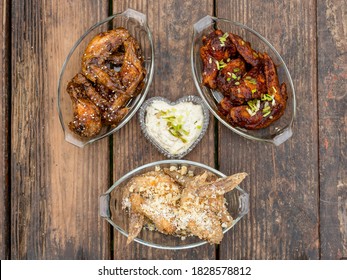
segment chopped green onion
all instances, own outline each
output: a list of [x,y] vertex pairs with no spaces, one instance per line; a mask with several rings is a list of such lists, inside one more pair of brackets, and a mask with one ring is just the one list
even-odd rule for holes
[[246,109],[250,116],[254,116],[256,113],[257,112],[253,112],[251,109],[247,108]]
[[216,60],[215,61],[216,65],[218,70],[220,70],[219,62]]
[[219,39],[221,43],[220,45],[223,46],[225,46],[225,42],[228,36],[228,33],[224,33],[223,36],[219,37]]
[[249,100],[247,103],[253,113],[254,111],[255,113],[259,111],[260,105],[260,100],[256,99],[252,99],[254,100]]
[[228,76],[227,81],[230,82],[231,80],[230,76],[229,78]]
[[240,69],[238,68],[234,68],[233,71],[234,72],[236,73],[240,71]]
[[263,117],[269,116],[268,115],[272,112],[270,111],[266,112],[264,115],[263,113]]
[[226,68],[226,65],[224,61],[222,60],[218,61],[216,60],[217,69],[220,70],[224,68],[225,66]]
[[237,77],[233,72],[231,75],[233,79],[237,79]]
[[274,97],[272,95],[268,94],[264,94],[261,96],[261,100],[264,101],[273,101]]
[[264,107],[262,111],[264,117],[270,114],[271,112],[271,106],[270,108],[269,103],[267,100],[264,105]]
[[183,117],[182,115],[176,116],[171,114],[177,111],[177,108],[173,108],[166,111],[161,110],[156,114],[158,118],[161,117],[165,120],[166,120],[166,124],[168,128],[169,133],[175,137],[179,139],[184,143],[188,142],[187,141],[183,136],[184,135],[189,135],[189,131],[187,131],[183,129],[183,125],[182,120],[183,122]]
[[256,85],[257,83],[256,79],[253,78],[249,80],[249,83]]
[[233,83],[236,85],[240,85],[240,83],[238,82]]

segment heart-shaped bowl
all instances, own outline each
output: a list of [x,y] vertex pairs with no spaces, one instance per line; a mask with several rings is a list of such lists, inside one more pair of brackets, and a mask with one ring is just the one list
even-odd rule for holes
[[[146,164],[135,169],[126,174],[113,184],[104,194],[100,196],[100,215],[108,221],[114,228],[127,237],[129,230],[129,215],[122,207],[122,195],[123,189],[131,179],[144,173],[161,169],[173,167],[179,169],[184,166],[195,175],[199,175],[206,171],[213,173],[219,178],[227,177],[226,175],[213,168],[197,162],[182,160],[163,160]],[[181,249],[187,249],[197,247],[208,243],[198,238],[199,237],[189,236],[184,239],[175,236],[163,234],[157,231],[153,231],[142,229],[139,235],[134,240],[139,243],[149,247],[174,250]],[[233,218],[233,223],[222,231],[224,235],[242,219],[249,211],[249,197],[248,193],[238,186],[234,189],[225,195],[227,210]]]
[[[191,52],[191,65],[195,84],[198,91],[209,109],[218,120],[230,130],[248,139],[272,143],[278,145],[289,139],[292,135],[292,129],[296,111],[296,102],[294,86],[289,72],[284,61],[274,47],[261,35],[252,29],[240,23],[234,22],[224,19],[208,16],[206,16],[194,24],[193,29]],[[203,67],[200,55],[200,49],[202,45],[202,38],[207,35],[219,28],[224,32],[230,32],[239,36],[251,43],[253,49],[260,52],[266,52],[272,59],[277,67],[278,78],[280,83],[285,82],[287,86],[288,99],[286,108],[284,113],[278,120],[274,122],[268,127],[256,130],[251,130],[231,125],[228,121],[226,117],[219,113],[219,104],[223,97],[221,93],[215,90],[211,90],[202,84],[202,71]]]
[[[209,123],[209,112],[201,98],[197,96],[190,95],[181,98],[174,102],[172,102],[165,98],[161,97],[154,97],[149,99],[144,103],[140,109],[139,114],[139,119],[141,128],[146,138],[164,155],[169,158],[174,158],[179,159],[183,157],[193,150],[196,145],[200,142],[207,130]],[[177,138],[178,142],[181,142],[180,148],[173,152],[168,149],[174,147],[170,139],[175,138],[170,135],[169,131],[164,128],[155,136],[151,131],[153,130],[148,121],[148,109],[157,102],[163,102],[173,108],[177,105],[185,103],[193,104],[197,108],[201,108],[202,117],[201,122],[199,125],[199,129],[200,133],[195,136],[187,145],[183,143]],[[187,116],[187,121],[191,121],[190,120]],[[168,147],[164,147],[165,144]]]
[[[131,9],[125,11],[111,16],[94,25],[87,30],[74,45],[68,55],[63,65],[59,79],[58,86],[58,109],[60,121],[65,135],[65,140],[79,147],[83,147],[88,144],[113,134],[126,124],[134,115],[140,107],[146,96],[153,78],[154,62],[154,50],[151,32],[147,24],[146,15]],[[69,130],[69,124],[73,119],[73,109],[70,97],[66,90],[68,84],[75,75],[81,71],[81,60],[87,46],[92,39],[98,34],[117,27],[122,27],[127,29],[132,37],[134,37],[139,44],[141,49],[141,54],[143,58],[143,66],[146,70],[146,74],[143,81],[144,85],[140,93],[129,101],[126,105],[129,109],[127,113],[116,127],[108,126],[104,126],[96,136],[89,138],[83,138]]]

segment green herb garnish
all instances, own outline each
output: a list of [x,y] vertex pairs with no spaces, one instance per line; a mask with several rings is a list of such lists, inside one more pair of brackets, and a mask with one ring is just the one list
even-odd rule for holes
[[226,39],[228,38],[228,33],[224,33],[223,36],[219,37],[219,39],[221,43],[220,45],[223,47],[225,46]]
[[173,136],[179,139],[184,143],[188,142],[186,141],[188,140],[183,137],[189,135],[189,131],[186,131],[183,127],[183,116],[176,116],[172,114],[177,111],[175,108],[173,108],[166,111],[161,110],[156,114],[157,118],[162,117],[162,119],[166,120],[166,124],[168,128],[169,133]]
[[274,97],[272,95],[268,94],[263,94],[261,97],[261,101],[272,101]]

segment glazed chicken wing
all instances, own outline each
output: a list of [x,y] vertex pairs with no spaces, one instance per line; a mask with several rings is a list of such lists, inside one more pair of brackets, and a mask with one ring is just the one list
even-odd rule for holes
[[230,101],[233,105],[241,105],[250,100],[260,98],[262,94],[266,94],[267,90],[265,82],[265,77],[261,67],[253,67],[250,71],[244,74],[241,79],[238,79],[237,83],[229,86],[221,85],[219,88],[224,95],[225,96],[229,97]]
[[264,71],[266,82],[267,93],[262,95],[259,99],[255,99],[251,101],[246,105],[239,106],[231,108],[229,118],[230,122],[235,125],[249,129],[257,129],[266,127],[273,122],[278,119],[283,115],[286,105],[287,95],[285,82],[280,87],[279,84],[276,68],[271,58],[264,52]]
[[248,129],[260,129],[268,126],[282,116],[286,107],[287,97],[285,82],[280,87],[278,79],[276,68],[271,58],[265,53],[263,54],[252,49],[251,44],[243,40],[240,36],[230,33],[223,33],[220,29],[212,32],[207,36],[202,39],[203,45],[200,50],[200,54],[203,64],[202,80],[204,85],[209,88],[220,92],[223,96],[218,105],[219,113],[224,118],[232,125]]
[[245,41],[239,36],[235,34],[229,33],[229,37],[236,48],[238,53],[245,59],[245,61],[253,66],[257,66],[260,61],[260,58],[261,54],[260,54],[254,50],[252,48],[250,43]]
[[245,61],[241,58],[238,58],[231,60],[222,65],[223,68],[219,71],[216,82],[217,82],[217,86],[220,91],[225,95],[229,96],[231,91],[231,88],[240,84],[240,81],[243,76],[246,72],[246,65]]
[[203,43],[207,48],[208,51],[212,58],[213,58],[218,61],[225,59],[225,60],[236,55],[236,48],[235,46],[230,39],[228,35],[228,33],[223,33],[223,31],[219,30],[214,30],[216,31],[210,33],[208,36],[204,36],[202,39]]
[[203,80],[203,84],[208,86],[212,89],[216,88],[216,78],[218,73],[219,61],[227,60],[230,56],[234,56],[237,50],[228,37],[228,34],[224,35],[221,30],[216,30],[216,31],[203,38],[203,45],[200,49],[200,56],[202,60],[203,64],[203,75],[202,73]]

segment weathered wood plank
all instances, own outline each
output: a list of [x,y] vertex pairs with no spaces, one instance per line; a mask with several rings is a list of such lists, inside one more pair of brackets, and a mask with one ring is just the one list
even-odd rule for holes
[[[213,1],[201,1],[198,6],[194,1],[154,1],[150,2],[144,1],[114,1],[114,12],[120,12],[130,7],[146,14],[154,40],[155,50],[155,72],[153,82],[148,97],[157,96],[163,96],[173,101],[186,95],[198,95],[193,82],[190,65],[190,41],[193,23],[205,15],[213,13]],[[114,181],[134,168],[149,162],[165,159],[145,138],[141,132],[137,117],[135,117],[114,136]],[[135,244],[125,247],[125,238],[114,230],[114,259],[215,259],[215,247],[210,245],[191,250],[173,251],[150,249],[142,245]],[[209,130],[203,141],[185,158],[214,166],[214,138],[213,134],[214,128],[212,118]]]
[[1,74],[0,79],[1,83],[0,114],[0,129],[1,133],[0,144],[0,217],[0,259],[8,259],[10,256],[10,215],[9,190],[10,186],[9,181],[9,119],[10,117],[9,112],[9,107],[10,85],[9,81],[10,59],[10,5],[9,1],[3,1],[0,7],[0,23],[1,45],[2,52],[1,53]]
[[330,1],[322,0],[317,2],[318,14],[317,13],[318,54],[318,82],[319,128],[320,188],[320,208],[321,222],[320,226],[321,246],[321,259],[334,259],[347,258],[347,160],[346,156],[347,152],[347,130],[346,125],[347,117],[346,113],[347,71],[347,44],[346,39],[347,35],[346,16],[347,10],[346,1]]
[[233,173],[246,170],[251,176],[242,184],[250,194],[250,212],[243,221],[232,230],[228,234],[220,249],[220,259],[319,259],[319,254],[318,169],[317,123],[316,48],[316,16],[315,1],[227,1],[219,0],[217,4],[217,16],[226,18],[243,23],[256,30],[266,37],[281,54],[291,73],[296,91],[298,104],[293,138],[278,147],[267,144],[246,140],[229,131],[224,127],[220,126],[219,156],[220,170],[225,173]]
[[12,26],[13,30],[12,53],[12,138],[11,170],[12,226],[11,232],[12,240],[12,259],[87,259],[110,258],[109,239],[109,227],[100,219],[98,209],[99,195],[106,190],[109,182],[109,151],[107,138],[83,149],[76,148],[64,140],[63,132],[60,126],[57,109],[57,82],[62,64],[73,44],[90,26],[108,15],[108,2],[84,1],[24,1],[12,1]]

